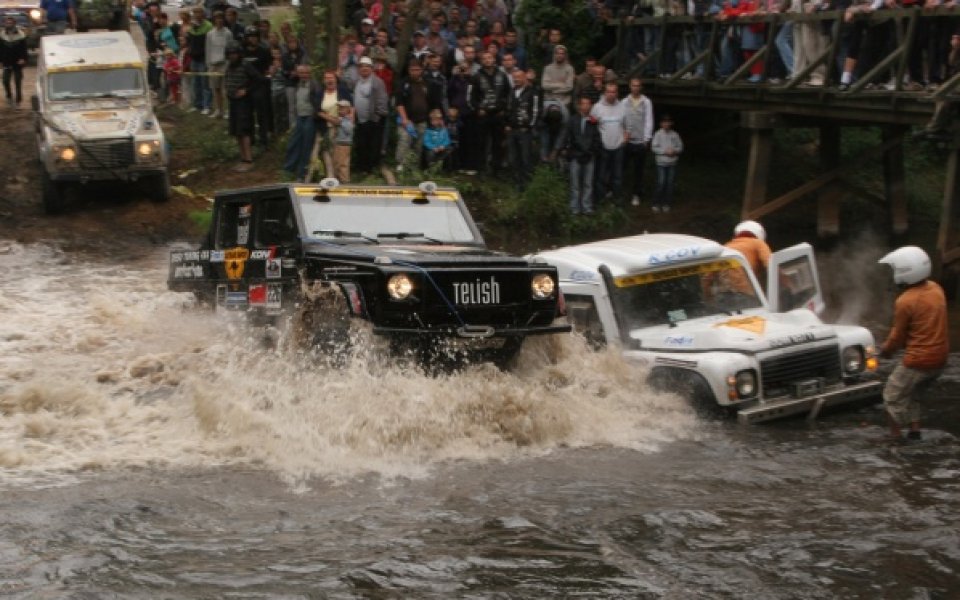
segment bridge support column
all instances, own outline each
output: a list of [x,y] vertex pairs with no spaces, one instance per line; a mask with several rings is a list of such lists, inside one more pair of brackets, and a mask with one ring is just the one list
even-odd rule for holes
[[888,127],[883,129],[882,138],[885,143],[896,139],[897,143],[885,151],[883,157],[883,166],[886,198],[890,204],[892,223],[892,230],[895,235],[900,235],[906,232],[908,228],[908,218],[904,162],[903,140],[908,130],[904,127]]
[[[936,274],[939,278],[943,278],[945,265],[960,259],[960,250],[957,246],[957,232],[960,227],[958,220],[960,216],[960,140],[955,140],[954,145],[948,156],[943,200],[940,223],[937,241],[937,255],[934,259]],[[949,288],[948,293],[956,291]]]
[[[835,179],[832,183],[825,184],[818,195],[817,232],[820,237],[830,237],[839,235],[840,217],[840,206],[842,195],[842,190]],[[820,143],[819,148],[821,168],[823,172],[829,172],[839,167],[841,158],[840,154],[841,128],[835,124],[820,126]]]
[[775,113],[750,111],[742,113],[741,122],[744,128],[751,130],[751,136],[744,195],[741,214],[743,218],[747,218],[751,211],[763,205],[766,201],[768,181],[773,145],[773,133],[778,119]]

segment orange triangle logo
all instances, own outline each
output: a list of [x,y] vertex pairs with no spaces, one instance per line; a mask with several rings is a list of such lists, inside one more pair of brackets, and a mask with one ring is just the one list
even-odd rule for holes
[[753,316],[740,319],[734,319],[716,324],[715,327],[725,326],[742,329],[756,334],[761,335],[765,332],[766,319],[758,316]]

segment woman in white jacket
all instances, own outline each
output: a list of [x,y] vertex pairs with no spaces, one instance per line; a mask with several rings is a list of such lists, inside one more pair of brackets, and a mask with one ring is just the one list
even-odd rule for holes
[[669,212],[671,207],[676,168],[680,155],[683,150],[683,144],[679,135],[673,128],[673,119],[668,115],[663,115],[660,120],[660,127],[654,135],[651,146],[654,154],[657,168],[657,184],[654,196],[652,209],[654,213]]

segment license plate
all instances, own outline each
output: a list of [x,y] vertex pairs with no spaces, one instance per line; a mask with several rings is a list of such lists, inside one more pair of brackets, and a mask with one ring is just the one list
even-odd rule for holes
[[824,382],[822,378],[813,378],[792,383],[793,397],[798,398],[806,397],[822,393],[824,386]]

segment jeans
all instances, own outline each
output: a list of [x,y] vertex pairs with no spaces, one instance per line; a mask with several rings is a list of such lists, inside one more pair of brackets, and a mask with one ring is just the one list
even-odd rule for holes
[[570,209],[573,214],[578,214],[581,212],[591,213],[593,209],[592,196],[594,175],[595,159],[591,158],[589,162],[582,164],[576,159],[569,160],[570,184]]
[[[22,100],[22,91],[23,69],[20,65],[3,69],[3,84],[7,99],[14,99],[14,90],[15,92],[15,100],[18,105]],[[11,89],[11,80],[12,78],[15,90]]]
[[600,151],[597,178],[596,184],[598,200],[603,199],[608,193],[612,193],[616,197],[615,201],[619,203],[622,184],[623,160],[624,148],[622,144],[620,147],[614,150],[609,150],[604,148]]
[[514,172],[515,181],[519,189],[524,190],[529,181],[532,173],[533,166],[531,160],[533,135],[531,129],[524,129],[522,130],[511,130],[509,134],[508,143],[508,158]]
[[793,36],[793,22],[785,22],[782,26],[775,39],[776,46],[787,72],[788,77],[792,77],[794,72],[794,58],[793,47],[794,43]]
[[626,151],[625,162],[632,166],[633,178],[632,194],[639,197],[643,197],[643,174],[647,152],[647,148],[645,144],[638,144],[628,143],[625,145]]
[[[194,107],[199,110],[209,109],[212,102],[212,93],[208,84],[208,77],[204,75],[195,75],[193,78],[193,97]],[[190,70],[199,73],[208,71],[204,62],[192,60]]]
[[296,118],[294,130],[288,141],[283,169],[294,174],[299,181],[304,179],[310,160],[316,136],[315,117],[311,116],[301,116]]
[[653,202],[654,206],[666,207],[671,205],[672,201],[673,191],[676,169],[676,164],[672,165],[657,165],[657,184]]

